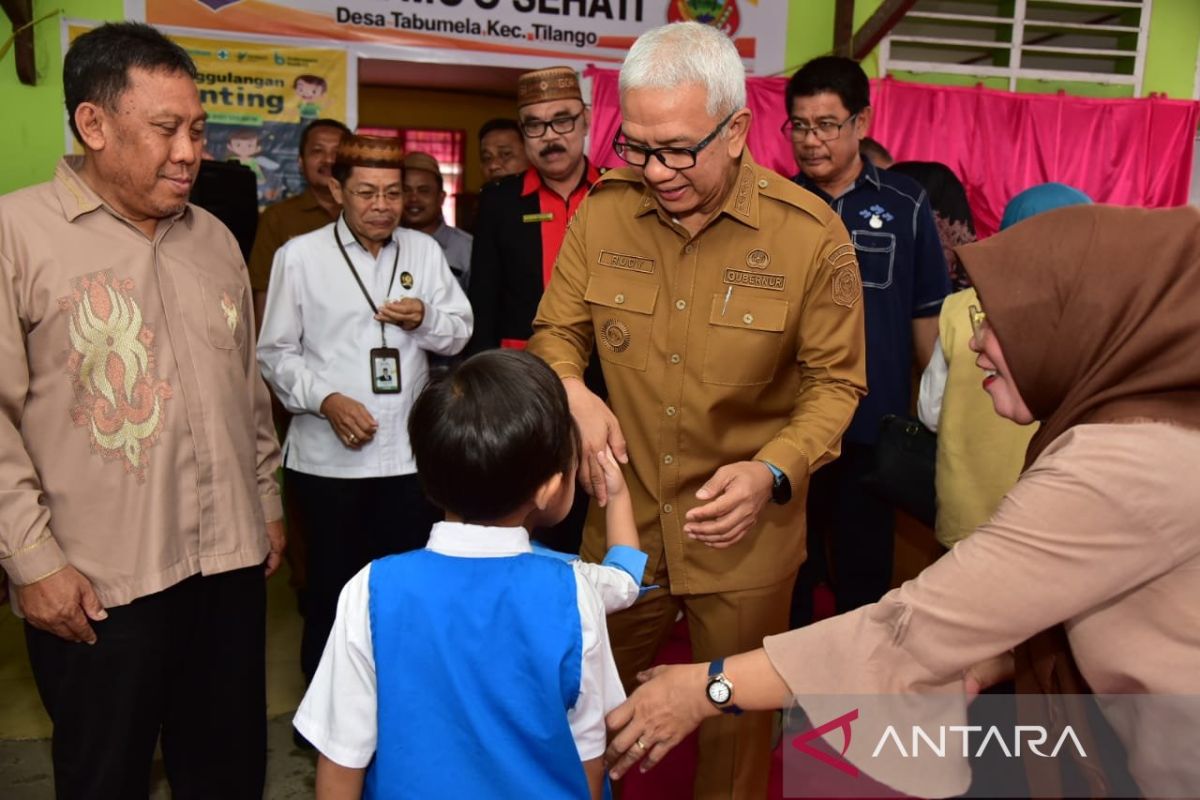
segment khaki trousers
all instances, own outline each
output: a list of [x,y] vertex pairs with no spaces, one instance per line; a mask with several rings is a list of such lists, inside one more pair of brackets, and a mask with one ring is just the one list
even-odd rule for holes
[[[698,595],[671,595],[665,588],[648,593],[638,604],[608,617],[608,629],[618,669],[627,692],[632,693],[637,685],[636,673],[649,667],[671,631],[680,610],[686,615],[694,662],[709,661],[762,647],[763,637],[787,631],[791,596],[795,578],[794,574],[775,584],[753,589]],[[770,773],[772,713],[759,712],[708,719],[699,728],[699,756],[693,792],[696,800],[758,800],[766,797]],[[670,586],[664,558],[649,583]],[[734,701],[738,698],[735,684]]]

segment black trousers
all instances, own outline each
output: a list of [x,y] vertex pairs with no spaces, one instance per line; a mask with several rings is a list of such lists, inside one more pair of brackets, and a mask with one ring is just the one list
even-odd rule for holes
[[312,681],[335,617],[338,597],[345,583],[372,560],[388,555],[421,548],[426,545],[432,525],[443,517],[442,513],[425,498],[416,475],[375,478],[346,479],[321,477],[284,469],[284,491],[292,498],[307,535],[307,596],[301,648],[301,667],[307,681]]
[[160,733],[166,773],[174,798],[262,798],[266,760],[265,614],[266,595],[263,567],[256,566],[211,576],[194,576],[160,592],[108,610],[108,619],[91,623],[98,637],[94,646],[69,642],[25,623],[26,639],[36,684],[53,726],[52,753],[56,797],[119,800],[148,797],[151,765]]
[[863,486],[861,480],[874,468],[874,446],[843,441],[841,457],[817,470],[811,478],[807,498],[807,560],[800,568],[793,597],[792,628],[813,622],[813,590],[820,583],[829,583],[834,591],[837,614],[878,601],[889,589],[893,570],[895,517],[894,509]]

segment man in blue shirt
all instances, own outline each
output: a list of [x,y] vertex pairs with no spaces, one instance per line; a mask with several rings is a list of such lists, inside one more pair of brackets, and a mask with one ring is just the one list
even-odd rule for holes
[[[785,93],[789,117],[782,130],[790,136],[800,173],[793,180],[831,204],[847,228],[856,251],[864,289],[868,390],[843,438],[841,458],[814,474],[808,497],[809,559],[799,572],[792,624],[811,622],[812,590],[831,570],[838,614],[875,601],[888,590],[892,574],[894,522],[893,509],[861,486],[861,478],[872,470],[881,419],[888,414],[906,415],[910,408],[913,364],[923,369],[931,357],[941,303],[950,290],[948,273],[931,208],[924,190],[910,178],[880,169],[860,157],[860,145],[872,120],[868,79],[859,65],[850,59],[830,56],[811,60],[792,77]],[[833,570],[826,565],[826,541]]]

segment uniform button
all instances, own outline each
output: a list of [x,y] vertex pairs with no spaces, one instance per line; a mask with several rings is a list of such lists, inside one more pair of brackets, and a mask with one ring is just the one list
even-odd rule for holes
[[673,455],[668,454],[664,456],[663,461],[664,464],[669,465],[673,463]]
[[662,509],[664,513],[668,514],[672,513],[673,507],[671,504],[667,503],[662,506]]
[[763,188],[763,189],[767,188],[769,184],[768,180],[764,179],[759,179],[758,184],[759,188]]
[[753,324],[753,316],[748,313],[743,316],[743,322],[747,325]]
[[679,364],[681,360],[681,356],[677,353],[670,356],[670,362],[673,364]]
[[676,407],[672,406],[668,406],[666,409],[666,414],[672,417],[676,415],[677,411]]
[[618,304],[623,304],[625,301],[625,295],[620,293],[615,296],[614,301]]
[[686,300],[680,299],[675,302],[675,307],[679,310],[684,310],[686,307]]
[[685,253],[689,254],[693,253],[695,248],[693,244],[688,244],[684,249]]

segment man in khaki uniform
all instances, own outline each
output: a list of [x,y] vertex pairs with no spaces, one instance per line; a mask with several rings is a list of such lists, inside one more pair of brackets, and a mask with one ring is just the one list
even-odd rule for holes
[[[792,580],[804,556],[804,496],[810,472],[838,454],[840,437],[865,389],[862,293],[854,251],[838,216],[817,198],[754,162],[744,145],[751,121],[741,62],[730,40],[708,26],[685,22],[643,34],[621,69],[622,125],[613,147],[631,166],[606,173],[572,221],[537,317],[529,350],[544,358],[562,378],[584,440],[580,478],[598,500],[604,499],[594,453],[608,446],[624,464],[649,565],[645,582],[665,587],[608,621],[615,654],[626,685],[651,662],[681,609],[686,612],[695,660],[721,660],[725,655],[760,646],[763,636],[786,630]],[[696,797],[763,797],[769,776],[770,715],[750,714],[716,718],[702,727]],[[580,378],[593,346],[599,351],[612,410],[586,389]],[[598,562],[605,552],[601,517],[592,515],[585,536],[583,556]],[[737,688],[717,704],[736,713]],[[655,742],[640,743],[653,756]]]

